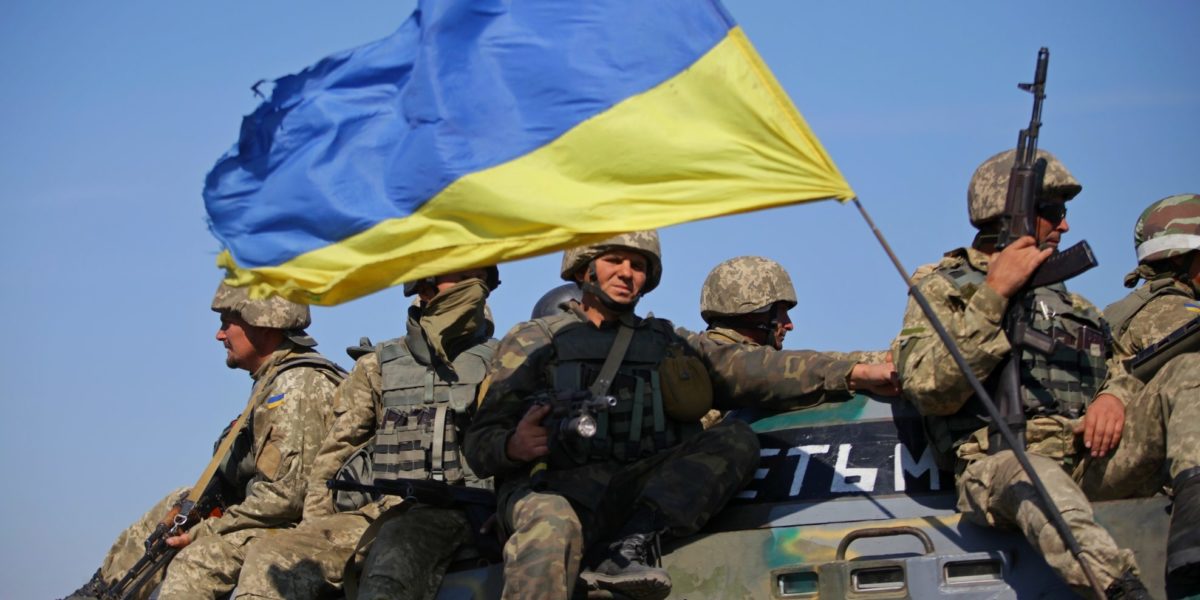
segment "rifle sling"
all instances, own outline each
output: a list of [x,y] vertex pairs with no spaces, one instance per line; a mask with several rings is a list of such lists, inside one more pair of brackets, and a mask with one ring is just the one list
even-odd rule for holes
[[247,421],[255,406],[255,395],[252,395],[250,401],[229,431],[220,442],[211,460],[187,495],[187,500],[193,504],[198,503],[201,497],[209,485],[217,469],[230,449],[238,435],[245,426]]

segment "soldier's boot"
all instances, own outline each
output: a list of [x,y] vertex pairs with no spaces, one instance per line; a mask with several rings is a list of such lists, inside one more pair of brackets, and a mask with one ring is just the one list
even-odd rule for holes
[[1138,576],[1133,573],[1132,570],[1128,570],[1110,584],[1105,591],[1107,600],[1152,600],[1152,597]]
[[[671,579],[666,570],[652,565],[656,562],[653,557],[658,535],[652,532],[630,534],[610,544],[602,561],[592,571],[582,573],[581,577],[589,587],[601,592],[609,592],[619,597],[623,596],[636,600],[661,600],[669,595],[671,588]],[[589,598],[598,597],[589,591]]]
[[669,595],[671,588],[671,579],[666,570],[658,567],[660,529],[658,515],[651,509],[644,506],[635,511],[634,515],[618,535],[617,539],[605,548],[596,567],[581,573],[580,577],[587,585],[589,598],[612,597],[625,597],[634,600],[661,600]]
[[89,580],[77,590],[67,596],[64,600],[93,600],[97,599],[105,588],[106,584],[102,577],[99,569],[98,569]]
[[1172,482],[1174,497],[1169,530],[1166,567],[1167,594],[1169,599],[1200,598],[1200,467],[1192,467],[1178,474]]

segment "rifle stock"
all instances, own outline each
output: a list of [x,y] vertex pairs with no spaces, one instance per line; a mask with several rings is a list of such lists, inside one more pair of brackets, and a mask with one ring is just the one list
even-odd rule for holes
[[1183,353],[1200,351],[1200,317],[1196,317],[1161,340],[1147,347],[1125,362],[1130,373],[1146,384],[1170,360]]

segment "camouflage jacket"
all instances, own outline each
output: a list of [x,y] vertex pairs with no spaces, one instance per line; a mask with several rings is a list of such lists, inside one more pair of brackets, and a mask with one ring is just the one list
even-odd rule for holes
[[203,520],[190,531],[193,539],[210,534],[220,535],[243,529],[278,527],[296,522],[300,519],[306,477],[321,441],[330,427],[335,384],[322,370],[307,366],[295,366],[275,376],[281,363],[317,352],[286,342],[252,376],[254,385],[250,401],[254,405],[249,427],[251,441],[248,455],[239,464],[243,473],[249,476],[244,500],[229,507],[220,518]]
[[[1097,394],[1112,394],[1126,404],[1143,390],[1144,384],[1130,373],[1124,363],[1142,350],[1165,337],[1198,316],[1185,305],[1196,300],[1195,293],[1191,287],[1180,282],[1174,282],[1172,293],[1156,295],[1131,317],[1123,332],[1117,331],[1117,336],[1113,343],[1113,352],[1107,363],[1108,370],[1106,378]],[[1109,314],[1119,302],[1106,308],[1106,318]],[[1114,328],[1122,324],[1113,323]],[[1151,284],[1146,282],[1143,287]]]
[[[989,261],[988,255],[972,248],[960,248],[946,254],[934,270],[923,266],[914,278],[933,309],[959,347],[966,361],[980,381],[985,380],[1009,354],[1011,347],[1002,326],[1008,302],[988,286],[982,285],[966,295],[947,278],[935,273],[947,270],[969,268],[986,275]],[[948,351],[937,336],[915,301],[909,298],[902,329],[891,348],[903,389],[902,395],[925,416],[952,416],[973,396],[973,392]],[[1078,308],[1095,310],[1089,302],[1076,294],[1070,294],[1070,302]]]
[[[777,351],[769,347],[719,341],[679,329],[673,334],[677,343],[700,358],[708,370],[713,387],[715,408],[724,410],[741,407],[759,407],[774,410],[787,410],[814,405],[826,399],[848,399],[851,395],[846,382],[854,362],[833,359],[813,351]],[[516,325],[501,341],[494,360],[489,384],[485,384],[479,407],[465,438],[465,457],[479,477],[516,475],[529,466],[508,458],[506,451],[507,439],[529,407],[528,399],[533,393],[550,388],[548,371],[554,361],[553,346],[543,327],[532,321]],[[594,327],[576,313],[571,313],[588,327]]]

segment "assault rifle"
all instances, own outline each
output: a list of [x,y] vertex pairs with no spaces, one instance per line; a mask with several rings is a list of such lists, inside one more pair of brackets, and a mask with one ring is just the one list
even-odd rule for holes
[[[1098,264],[1087,241],[1080,241],[1069,249],[1053,254],[1033,273],[1023,289],[1010,300],[1005,319],[1005,331],[1012,348],[1010,356],[1002,369],[996,396],[1000,413],[1023,447],[1024,442],[1025,410],[1022,400],[1020,373],[1020,348],[1028,348],[1043,354],[1052,354],[1058,341],[1030,328],[1024,300],[1030,290],[1070,279],[1094,267]],[[1013,166],[1010,172],[1004,211],[1000,218],[1000,228],[995,247],[999,251],[1024,236],[1037,236],[1036,216],[1040,204],[1044,201],[1043,184],[1047,161],[1037,157],[1037,145],[1041,122],[1049,55],[1048,49],[1042,47],[1038,53],[1034,82],[1018,84],[1020,88],[1034,95],[1032,114],[1028,127],[1020,131]],[[989,438],[989,446],[993,452],[1008,448],[1007,444],[993,425]]]
[[1126,366],[1133,375],[1143,382],[1148,382],[1168,361],[1183,353],[1200,351],[1200,317],[1196,317],[1161,340],[1147,347],[1125,362]]
[[[213,490],[201,495],[198,501],[185,494],[176,502],[144,542],[145,552],[123,577],[112,584],[101,587],[98,593],[99,600],[124,600],[136,597],[138,593],[158,571],[162,569],[172,560],[179,549],[168,546],[165,540],[181,534],[205,517],[219,517],[225,508],[225,504],[220,494]],[[214,489],[220,486],[212,485]]]
[[481,506],[495,510],[496,498],[494,492],[484,489],[453,485],[434,480],[403,478],[392,479],[376,478],[371,485],[347,480],[331,479],[326,482],[327,487],[335,491],[357,492],[372,496],[385,495],[392,495],[423,504],[440,507]]

